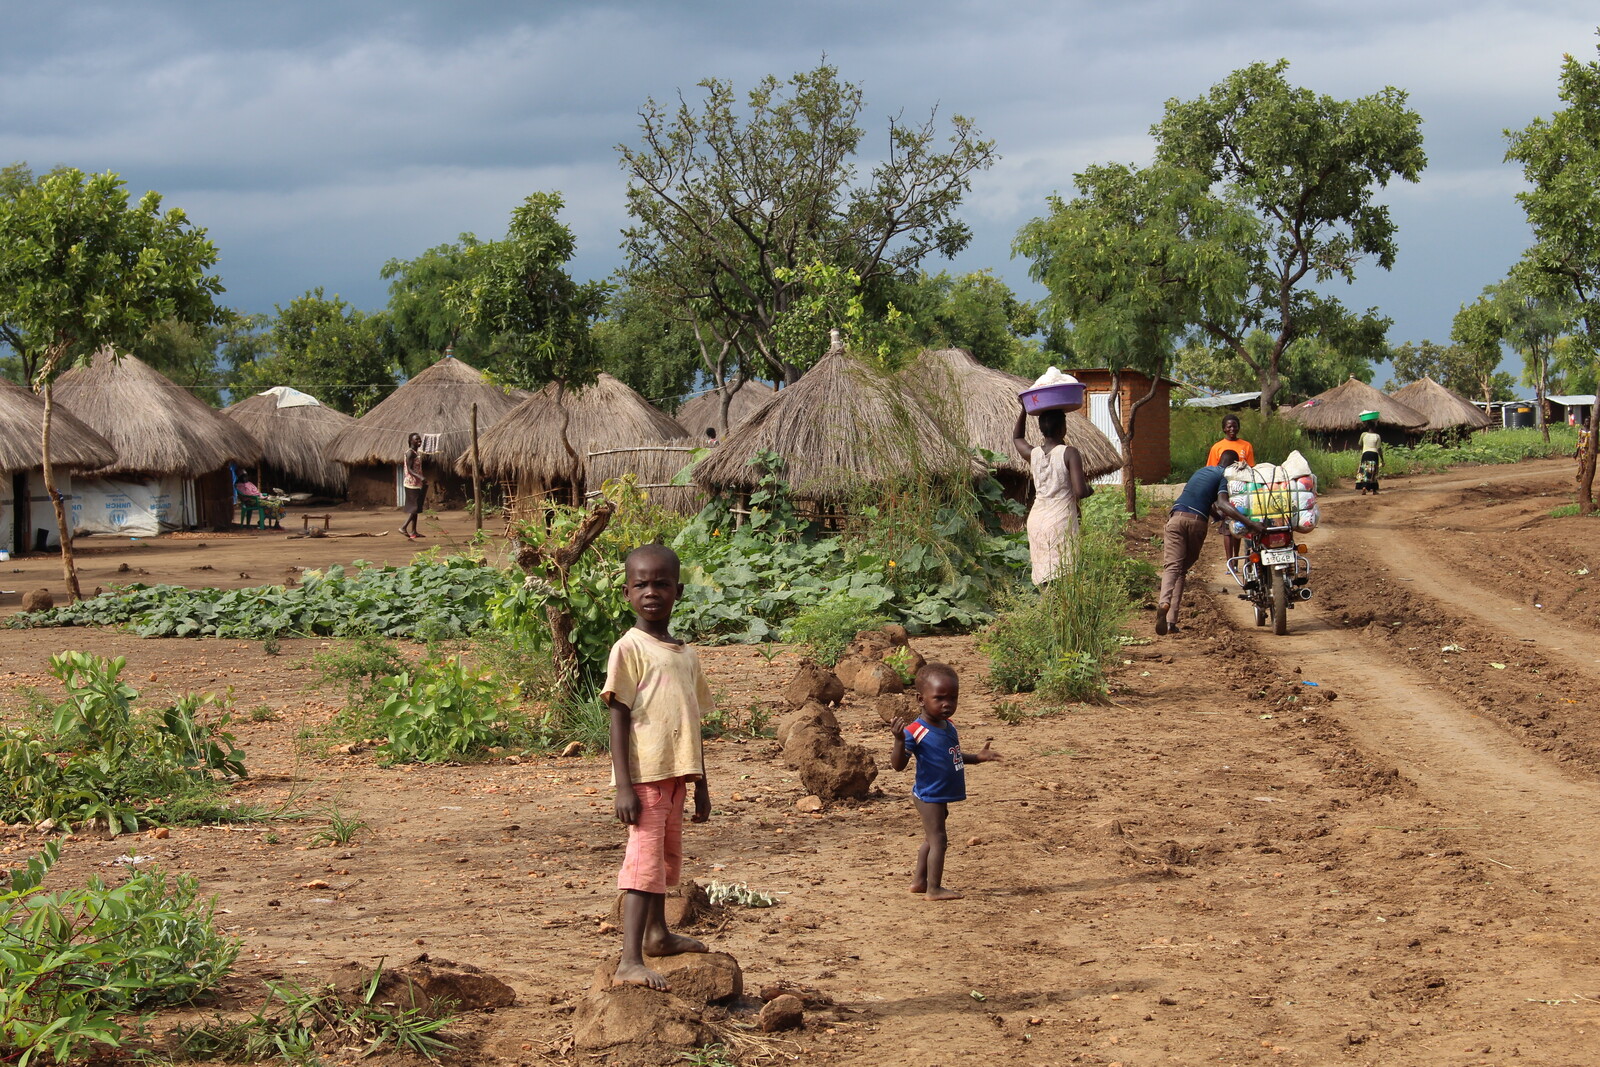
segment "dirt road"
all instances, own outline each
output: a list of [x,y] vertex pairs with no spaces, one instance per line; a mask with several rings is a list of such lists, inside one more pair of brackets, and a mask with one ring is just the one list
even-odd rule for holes
[[[1258,631],[1216,580],[1197,583],[1184,634],[1129,647],[1109,703],[1058,708],[994,694],[972,637],[919,639],[917,647],[961,671],[963,744],[993,743],[1007,760],[972,768],[968,801],[952,810],[948,880],[969,896],[937,905],[905,891],[920,832],[905,776],[887,770],[885,730],[870,705],[850,702],[839,713],[847,735],[880,755],[879,796],[812,815],[795,810],[802,789],[769,740],[732,735],[707,743],[715,816],[686,834],[687,874],[778,893],[778,908],[726,910],[701,933],[742,962],[748,988],[780,980],[814,992],[805,1031],[743,1049],[766,1062],[877,1064],[1162,1064],[1579,1065],[1600,1062],[1600,874],[1591,850],[1600,830],[1600,741],[1593,701],[1600,571],[1593,520],[1549,519],[1571,468],[1552,461],[1394,481],[1374,500],[1331,492],[1312,544],[1317,599],[1294,610],[1286,638]],[[241,796],[341,811],[368,824],[348,847],[317,848],[318,818],[258,829],[174,828],[165,839],[68,841],[56,878],[118,877],[117,857],[131,849],[197,878],[246,947],[219,1008],[255,1008],[266,977],[316,981],[344,962],[432,955],[477,964],[513,983],[519,1006],[460,1022],[464,1064],[591,1063],[564,1048],[573,1006],[618,939],[605,925],[621,842],[600,757],[384,769],[368,755],[329,755],[316,734],[340,702],[306,664],[328,642],[137,641],[115,631],[0,631],[0,698],[19,715],[31,689],[53,695],[45,657],[67,647],[128,656],[127,678],[153,695],[233,685],[247,761],[258,772]],[[394,537],[312,542],[248,536],[200,549],[177,542],[110,552],[91,562],[98,583],[128,561],[157,580],[201,581],[408,552]],[[719,703],[735,714],[776,713],[798,655],[727,647],[704,652]],[[336,530],[381,533],[390,518],[347,516]],[[37,849],[38,835],[13,832],[1,847],[16,856]],[[1129,535],[1147,550],[1161,516],[1148,516]],[[24,561],[27,581],[50,562]],[[432,532],[461,531],[449,515]]]

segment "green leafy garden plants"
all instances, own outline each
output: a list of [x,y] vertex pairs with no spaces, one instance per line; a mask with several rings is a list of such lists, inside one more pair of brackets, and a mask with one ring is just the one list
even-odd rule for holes
[[195,880],[183,877],[170,880],[158,869],[140,869],[119,886],[111,887],[92,877],[84,887],[45,894],[39,887],[59,856],[59,843],[51,842],[22,868],[11,872],[0,906],[0,1058],[23,1067],[40,1059],[62,1064],[83,1061],[95,1046],[120,1047],[124,1034],[117,1018],[150,1007],[185,1003],[211,989],[227,975],[239,951],[239,941],[216,932],[212,902],[197,899]]
[[113,834],[136,829],[142,820],[226,813],[218,799],[230,781],[246,776],[243,758],[230,731],[231,717],[215,695],[188,694],[158,711],[135,709],[138,691],[119,679],[126,662],[70,651],[52,657],[50,671],[66,688],[67,699],[56,707],[48,730],[11,727],[0,733],[0,822],[77,824],[99,819]]
[[381,567],[357,561],[352,572],[335,565],[322,572],[306,572],[300,585],[228,589],[132,585],[51,610],[15,615],[7,624],[16,627],[94,625],[125,627],[138,636],[214,637],[262,639],[278,636],[342,636],[381,635],[425,640],[469,635],[487,626],[490,603],[513,585],[507,574],[470,557],[455,556],[442,559],[424,558],[402,567]]

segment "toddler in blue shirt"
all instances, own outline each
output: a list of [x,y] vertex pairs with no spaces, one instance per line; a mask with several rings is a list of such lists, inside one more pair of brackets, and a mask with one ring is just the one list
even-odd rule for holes
[[920,717],[910,722],[899,716],[891,724],[894,740],[890,764],[895,771],[903,770],[913,754],[916,758],[913,798],[923,824],[924,840],[919,851],[911,891],[935,900],[959,899],[963,894],[941,885],[947,844],[946,823],[949,804],[966,799],[964,764],[998,761],[1002,757],[986,744],[979,752],[962,753],[956,728],[950,723],[959,699],[959,679],[953,668],[941,663],[927,663],[918,672],[913,686],[922,709]]

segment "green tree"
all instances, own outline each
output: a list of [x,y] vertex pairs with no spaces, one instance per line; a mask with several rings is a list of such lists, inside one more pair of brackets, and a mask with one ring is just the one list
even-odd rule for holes
[[534,193],[514,209],[505,239],[466,247],[463,279],[447,288],[446,306],[481,336],[496,336],[504,352],[496,367],[504,381],[530,390],[551,382],[572,386],[592,382],[599,372],[598,354],[590,328],[604,311],[611,287],[600,282],[577,283],[566,270],[575,250],[575,237],[557,218],[564,204],[558,193]]
[[[1345,350],[1319,337],[1303,337],[1289,343],[1279,361],[1284,386],[1280,396],[1298,400],[1317,395],[1353,377],[1370,384],[1374,374],[1374,365],[1364,354]],[[1227,346],[1202,344],[1196,339],[1179,349],[1174,362],[1173,375],[1180,380],[1216,393],[1252,391],[1259,384],[1256,371]],[[1274,339],[1263,330],[1254,330],[1246,337],[1245,344],[1259,362],[1267,358]]]
[[1392,369],[1391,386],[1400,386],[1427,377],[1466,397],[1479,399],[1486,403],[1511,399],[1514,382],[1511,376],[1497,370],[1502,355],[1497,331],[1491,326],[1486,334],[1481,312],[1464,306],[1457,314],[1452,329],[1453,345],[1441,346],[1427,339],[1419,343],[1407,342],[1391,350],[1390,358]]
[[1041,320],[1038,307],[1019,298],[1007,284],[986,270],[954,276],[947,272],[919,273],[917,277],[892,287],[892,301],[904,316],[907,338],[920,348],[965,348],[983,365],[1007,370],[1033,357],[1040,349]]
[[452,290],[466,282],[475,263],[471,252],[483,243],[472,233],[461,233],[457,243],[439,245],[410,260],[391,259],[382,267],[381,276],[390,281],[385,338],[391,356],[407,376],[416,374],[436,361],[445,350],[452,349],[455,356],[483,370],[493,364],[493,340],[472,327],[460,307],[449,298]]
[[1477,302],[1458,313],[1457,320],[1460,324],[1460,342],[1486,362],[1492,357],[1497,368],[1502,344],[1508,345],[1523,358],[1522,383],[1535,389],[1541,427],[1548,443],[1548,407],[1546,403],[1555,344],[1565,331],[1572,312],[1562,293],[1537,284],[1537,280],[1529,278],[1525,269],[1512,271],[1506,279],[1486,287]]
[[1239,203],[1211,194],[1206,176],[1191,169],[1159,165],[1144,169],[1120,165],[1093,166],[1074,177],[1081,194],[1070,202],[1052,196],[1049,215],[1024,225],[1014,244],[1015,252],[1031,260],[1030,275],[1049,290],[1042,309],[1052,325],[1071,323],[1073,347],[1112,371],[1112,397],[1120,397],[1121,373],[1134,369],[1151,377],[1151,388],[1125,412],[1112,412],[1122,449],[1125,504],[1130,514],[1135,510],[1132,445],[1138,410],[1155,397],[1157,379],[1167,373],[1176,344],[1205,307],[1223,307],[1241,289],[1251,264],[1236,249],[1249,247],[1258,225]]
[[[1566,104],[1549,119],[1537,118],[1522,130],[1508,130],[1507,159],[1521,163],[1529,188],[1517,195],[1536,239],[1518,267],[1532,288],[1570,303],[1576,328],[1572,335],[1573,355],[1600,367],[1600,61],[1581,62],[1568,54],[1561,68],[1559,98]],[[1580,462],[1579,507],[1582,514],[1592,514],[1595,506],[1593,487],[1600,433],[1600,404],[1591,409],[1587,450]]]
[[[1342,351],[1377,360],[1385,354],[1381,343],[1390,321],[1371,310],[1359,316],[1312,287],[1337,279],[1352,281],[1358,264],[1370,258],[1387,271],[1396,257],[1395,224],[1375,195],[1395,177],[1414,182],[1426,164],[1418,114],[1406,107],[1407,93],[1391,87],[1355,100],[1341,101],[1290,85],[1284,76],[1287,60],[1239,69],[1197,100],[1167,102],[1163,119],[1153,127],[1159,163],[1200,171],[1223,197],[1252,206],[1260,223],[1250,244],[1239,249],[1251,266],[1243,285],[1220,301],[1207,303],[1193,320],[1214,342],[1227,346],[1257,374],[1262,414],[1271,414],[1283,384],[1282,363],[1288,346],[1299,337],[1319,336]],[[1258,328],[1273,338],[1264,354],[1253,352],[1245,340]]]
[[993,165],[995,151],[969,120],[955,115],[943,145],[935,111],[920,125],[889,121],[887,157],[861,179],[855,159],[863,136],[864,97],[859,86],[840,80],[837,69],[825,63],[782,82],[769,75],[747,94],[741,111],[731,83],[711,78],[700,83],[705,98],[698,106],[682,99],[671,111],[648,99],[641,111],[641,142],[617,147],[628,179],[628,205],[634,224],[624,231],[630,284],[639,278],[690,316],[708,352],[733,351],[740,371],[793,382],[826,345],[820,336],[800,352],[784,350],[773,334],[781,316],[804,294],[810,263],[853,272],[865,292],[913,271],[929,254],[953,255],[968,244],[971,232],[955,215],[974,174]]
[[[270,355],[236,362],[229,387],[244,395],[284,384],[313,395],[329,407],[358,417],[395,389],[394,368],[381,340],[383,325],[381,317],[365,314],[336,295],[329,299],[320,286],[291,301],[287,307],[277,306],[267,334]],[[241,337],[241,351],[259,355],[255,345]]]
[[218,252],[203,230],[192,226],[181,209],[161,210],[161,196],[149,191],[132,207],[123,180],[112,172],[92,176],[68,167],[31,181],[9,179],[0,201],[0,317],[6,339],[31,370],[31,380],[45,402],[41,443],[44,481],[54,506],[61,543],[64,575],[71,597],[81,597],[66,514],[55,484],[50,448],[55,377],[68,363],[85,359],[101,348],[123,353],[165,320],[208,325],[224,315],[214,298],[224,287],[211,271]]
[[670,412],[676,409],[679,399],[690,390],[701,367],[699,346],[690,322],[665,302],[656,300],[646,291],[628,286],[611,295],[604,317],[593,326],[592,333],[601,368]]

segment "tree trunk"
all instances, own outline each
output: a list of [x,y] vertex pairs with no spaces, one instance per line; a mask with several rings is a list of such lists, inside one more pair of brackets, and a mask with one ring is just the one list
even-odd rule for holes
[[1276,363],[1269,361],[1262,366],[1259,375],[1259,381],[1261,388],[1261,395],[1258,402],[1258,408],[1263,418],[1269,418],[1276,413],[1276,398],[1282,387],[1282,381]]
[[1550,434],[1548,422],[1547,375],[1548,357],[1541,357],[1539,363],[1538,397],[1539,411],[1539,420],[1542,431],[1543,442],[1548,446],[1550,439]]
[[[1588,434],[1584,453],[1579,460],[1580,468],[1578,494],[1579,514],[1588,516],[1595,511],[1593,485],[1596,469],[1597,454],[1600,450],[1600,410],[1600,402],[1591,405],[1588,423]],[[1600,394],[1593,399],[1600,401]]]
[[1110,396],[1108,400],[1108,409],[1118,440],[1122,460],[1121,477],[1125,509],[1130,518],[1137,515],[1137,495],[1133,467],[1132,443],[1133,437],[1133,422],[1136,416],[1136,408],[1129,411],[1128,425],[1124,426],[1121,384],[1121,370],[1112,368],[1110,378]]
[[51,450],[51,435],[53,415],[53,386],[48,379],[55,369],[55,357],[46,357],[39,378],[44,406],[41,435],[42,473],[46,491],[54,510],[60,543],[64,578],[71,600],[82,600],[81,588],[76,570],[71,532],[62,496],[56,487]]
[[[550,574],[538,575],[539,571],[553,571],[554,580],[564,595],[571,568],[607,526],[614,512],[614,504],[603,501],[590,511],[573,535],[564,545],[534,544],[524,541],[514,554],[513,560],[523,572],[531,577],[549,578]],[[558,688],[568,695],[573,695],[579,672],[578,656],[570,638],[576,622],[564,597],[546,604],[546,618],[552,638],[552,649]]]

